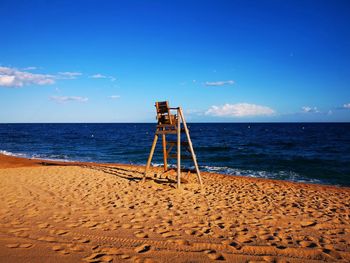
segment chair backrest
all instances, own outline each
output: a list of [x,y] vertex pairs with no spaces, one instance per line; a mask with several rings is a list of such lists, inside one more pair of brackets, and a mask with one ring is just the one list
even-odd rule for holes
[[160,102],[156,102],[155,105],[157,113],[158,126],[159,125],[164,124],[168,124],[172,125],[176,124],[175,119],[175,115],[171,114],[171,113],[168,101],[162,101]]

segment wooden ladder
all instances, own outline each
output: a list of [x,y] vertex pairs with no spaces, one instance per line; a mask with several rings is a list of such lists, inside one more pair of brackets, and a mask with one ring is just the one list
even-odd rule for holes
[[[164,102],[156,102],[155,106],[157,110],[157,118],[158,122],[153,142],[147,163],[142,181],[145,182],[147,175],[147,173],[150,167],[154,152],[158,139],[159,135],[163,136],[162,137],[163,156],[164,162],[164,172],[168,171],[168,158],[177,157],[177,188],[181,188],[181,146],[186,146],[191,155],[195,168],[197,176],[198,181],[202,189],[203,185],[202,180],[200,173],[195,153],[193,147],[189,132],[183,112],[181,108],[182,107],[170,108],[167,101]],[[171,134],[176,135],[177,139],[176,141],[167,141],[165,136]],[[181,133],[185,133],[187,138],[187,142],[181,142]],[[176,146],[177,148],[177,155],[170,154],[171,150]],[[176,110],[176,114],[171,114],[171,110]]]

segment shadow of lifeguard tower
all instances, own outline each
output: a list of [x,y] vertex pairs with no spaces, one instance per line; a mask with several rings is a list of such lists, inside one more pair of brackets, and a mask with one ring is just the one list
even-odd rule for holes
[[[186,123],[181,107],[171,108],[169,105],[168,101],[163,101],[161,102],[156,102],[155,104],[157,116],[157,121],[158,121],[154,138],[144,174],[143,179],[143,183],[146,179],[148,170],[149,170],[158,138],[161,134],[162,138],[163,155],[164,163],[164,172],[168,171],[168,158],[177,158],[177,187],[180,188],[181,184],[181,148],[182,146],[186,147],[191,154],[192,159],[194,164],[197,176],[198,181],[201,187],[203,186],[202,180],[198,166],[196,157],[190,137],[189,130]],[[176,135],[176,141],[167,141],[166,135]],[[182,132],[186,134],[187,141],[181,141],[181,136]],[[177,154],[171,154],[172,149],[176,146],[177,150]]]

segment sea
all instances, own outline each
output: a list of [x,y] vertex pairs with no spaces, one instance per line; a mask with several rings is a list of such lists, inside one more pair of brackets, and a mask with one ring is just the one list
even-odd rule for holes
[[[188,123],[192,141],[197,158],[200,170],[231,175],[274,179],[308,183],[327,184],[341,186],[350,186],[350,123]],[[156,127],[154,123],[59,123],[52,124],[0,124],[0,153],[8,155],[31,158],[66,161],[75,161],[145,165],[150,151]],[[159,138],[152,163],[155,167],[163,164],[162,144]],[[186,168],[193,169],[193,164],[190,159],[184,159],[189,154],[183,146],[182,154],[184,158],[181,165]],[[169,160],[170,166],[175,167],[176,158]],[[177,139],[167,137],[170,142]],[[184,133],[181,140],[185,140]]]

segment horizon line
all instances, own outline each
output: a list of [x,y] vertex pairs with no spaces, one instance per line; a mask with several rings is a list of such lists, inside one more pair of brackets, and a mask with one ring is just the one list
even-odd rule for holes
[[[342,123],[344,124],[349,123],[350,125],[350,121],[323,121],[325,122],[319,121],[299,121],[301,122],[296,121],[274,122],[264,121],[258,122],[260,121],[246,122],[193,122],[187,121],[187,123],[198,124],[254,124],[252,123],[259,124],[280,124],[287,123],[285,124],[292,123]],[[156,124],[156,122],[3,122],[5,123],[0,122],[0,125],[9,124]]]

